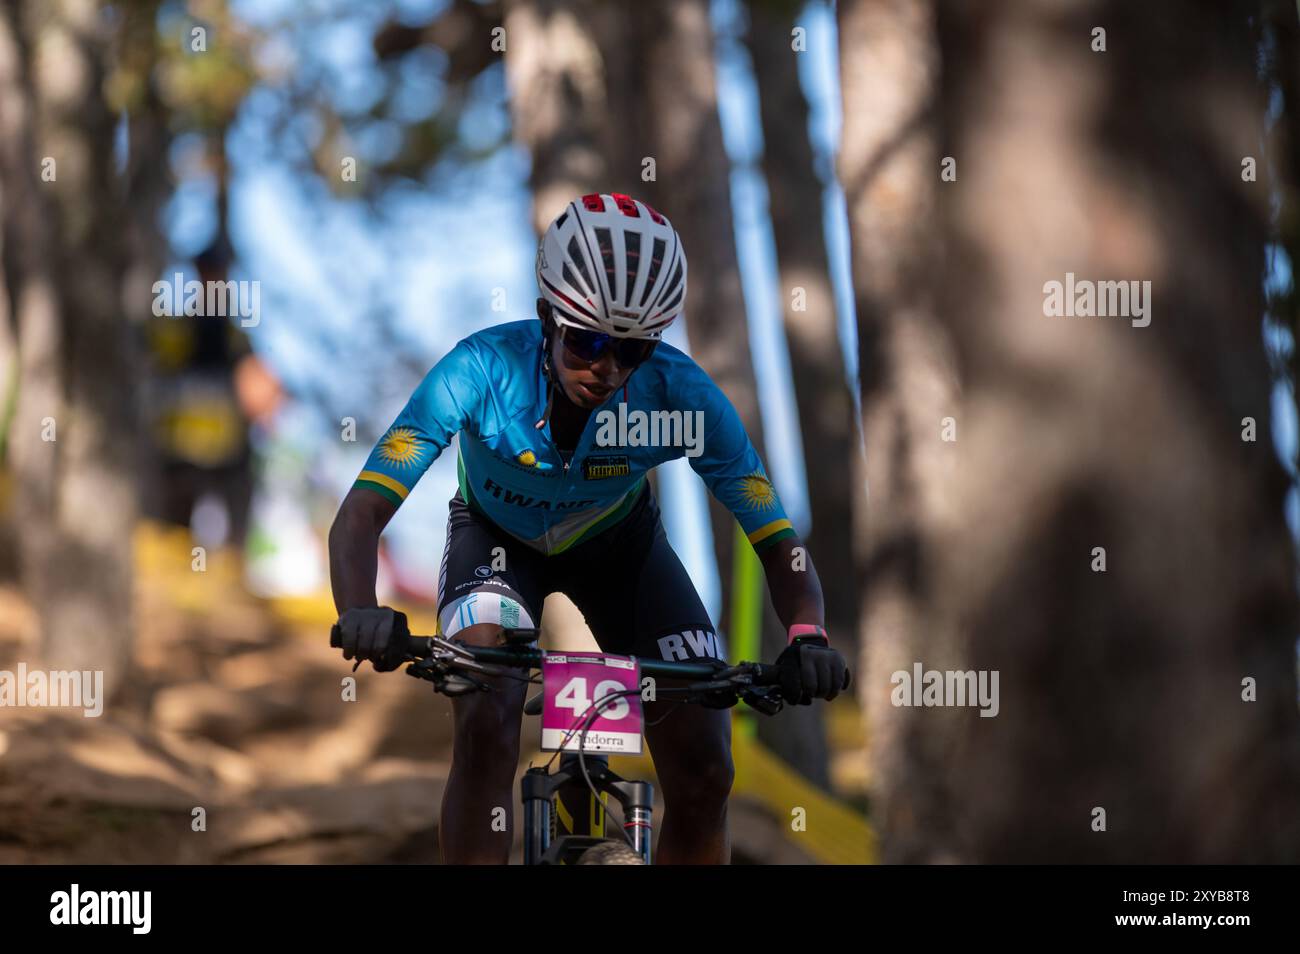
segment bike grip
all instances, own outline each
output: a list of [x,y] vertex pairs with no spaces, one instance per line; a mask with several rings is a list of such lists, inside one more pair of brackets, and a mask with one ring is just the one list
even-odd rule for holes
[[428,658],[432,653],[431,637],[426,637],[409,635],[406,637],[407,643],[407,647],[406,651],[408,656],[420,658]]

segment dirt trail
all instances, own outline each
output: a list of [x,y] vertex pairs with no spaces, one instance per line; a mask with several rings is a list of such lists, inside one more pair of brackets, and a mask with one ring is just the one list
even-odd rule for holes
[[[0,708],[0,862],[318,862],[437,861],[436,818],[450,753],[449,707],[432,693],[415,692],[400,676],[357,672],[357,701],[343,702],[341,682],[350,669],[325,643],[323,634],[284,627],[257,601],[232,589],[201,613],[177,607],[167,586],[145,580],[139,586],[136,662],[126,689],[95,719],[74,710]],[[10,590],[0,592],[0,669],[14,671],[20,661],[34,668],[34,621],[20,595]]]

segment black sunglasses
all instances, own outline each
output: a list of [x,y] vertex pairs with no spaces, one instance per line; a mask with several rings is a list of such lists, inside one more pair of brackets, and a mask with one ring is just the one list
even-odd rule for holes
[[561,326],[561,340],[566,350],[584,362],[595,362],[608,353],[612,353],[618,365],[624,368],[634,368],[650,358],[658,343],[657,339],[615,337],[611,335],[567,326]]

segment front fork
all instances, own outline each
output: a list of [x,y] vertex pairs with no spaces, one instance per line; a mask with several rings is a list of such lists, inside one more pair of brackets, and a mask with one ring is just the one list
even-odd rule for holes
[[[529,768],[522,779],[523,831],[524,864],[532,865],[559,860],[565,837],[596,838],[604,837],[604,806],[592,794],[584,781],[577,753],[566,752],[561,756],[559,768],[551,775],[544,766]],[[623,779],[609,768],[607,756],[587,755],[585,759],[589,776],[598,792],[613,794],[623,810],[625,839],[647,864],[652,864],[651,853],[653,826],[653,788],[649,783]],[[572,830],[563,832],[553,843],[552,832],[557,828],[555,815],[557,798],[565,803],[572,822]],[[587,806],[590,810],[581,810],[577,806]]]

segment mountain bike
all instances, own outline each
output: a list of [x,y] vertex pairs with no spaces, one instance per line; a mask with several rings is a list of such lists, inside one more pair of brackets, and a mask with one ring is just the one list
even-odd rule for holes
[[[608,753],[640,754],[642,737],[640,701],[652,699],[694,704],[727,705],[739,700],[764,715],[775,715],[784,707],[777,666],[748,662],[731,666],[715,661],[676,662],[600,653],[547,652],[536,647],[537,629],[504,629],[505,645],[482,648],[439,636],[408,636],[407,674],[433,683],[435,691],[452,696],[493,689],[479,677],[504,677],[541,685],[544,691],[525,702],[524,714],[542,717],[542,749],[556,752],[545,765],[530,766],[521,780],[523,859],[525,865],[576,864],[652,864],[654,788],[645,781],[622,778],[608,766]],[[621,807],[622,827],[611,832],[606,809],[611,796]],[[687,681],[685,685],[659,685],[659,680]],[[337,627],[330,644],[339,645]]]

